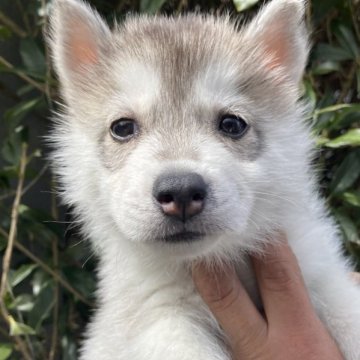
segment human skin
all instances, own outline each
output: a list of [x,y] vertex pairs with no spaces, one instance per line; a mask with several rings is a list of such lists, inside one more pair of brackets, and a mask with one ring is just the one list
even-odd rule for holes
[[283,234],[279,234],[279,238],[275,245],[271,244],[266,247],[265,256],[258,258],[252,257],[253,265],[264,307],[264,316],[260,313],[251,300],[237,276],[233,267],[221,268],[211,271],[201,263],[194,266],[193,271],[194,282],[200,294],[212,312],[227,335],[232,352],[233,360],[332,360],[344,360],[336,344],[316,314],[306,289],[298,263]]

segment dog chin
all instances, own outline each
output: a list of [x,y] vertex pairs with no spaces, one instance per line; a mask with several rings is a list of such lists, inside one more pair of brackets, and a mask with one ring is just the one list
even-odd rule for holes
[[212,257],[216,251],[220,236],[218,235],[211,235],[198,232],[186,232],[184,233],[178,233],[154,239],[154,241],[145,243],[147,247],[151,247],[158,255],[160,253],[164,256],[166,256],[176,261],[189,261],[198,260],[204,258]]
[[199,232],[193,231],[182,231],[180,232],[176,232],[172,234],[168,234],[162,237],[160,237],[156,240],[161,241],[167,243],[173,244],[180,243],[191,243],[203,240],[206,235],[207,234]]

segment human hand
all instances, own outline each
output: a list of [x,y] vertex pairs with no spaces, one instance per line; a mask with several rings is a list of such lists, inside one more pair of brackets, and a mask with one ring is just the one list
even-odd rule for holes
[[193,269],[193,276],[194,282],[200,294],[222,327],[228,338],[231,347],[234,360],[339,360],[343,358],[336,344],[316,314],[309,298],[296,257],[288,245],[284,236],[280,235],[283,241],[276,245],[269,245],[263,258],[253,258],[254,269],[264,307],[265,316],[262,316],[253,303],[237,276],[233,267],[218,270],[211,272],[202,264],[197,264]]

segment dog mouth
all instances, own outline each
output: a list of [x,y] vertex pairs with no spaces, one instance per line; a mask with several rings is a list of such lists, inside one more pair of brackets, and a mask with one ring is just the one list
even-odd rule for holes
[[164,236],[160,238],[159,239],[164,242],[169,243],[182,243],[187,242],[189,243],[195,241],[201,240],[205,235],[205,234],[200,232],[182,231],[184,232],[180,232]]

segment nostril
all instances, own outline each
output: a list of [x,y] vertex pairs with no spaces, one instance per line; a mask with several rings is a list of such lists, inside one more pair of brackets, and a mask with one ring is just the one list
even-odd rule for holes
[[201,192],[197,192],[199,193],[195,193],[192,197],[192,201],[203,201],[205,197],[205,193]]
[[168,193],[163,193],[158,195],[157,200],[160,204],[168,204],[172,202],[174,202],[175,199],[174,199],[173,195],[172,195]]

